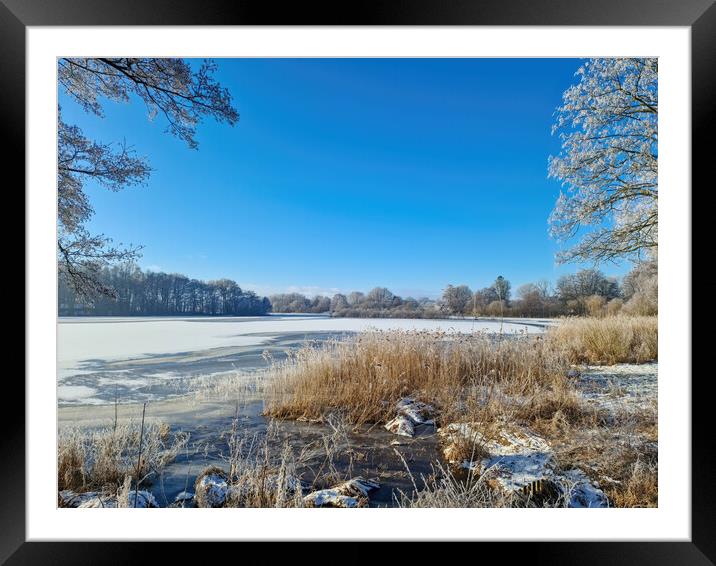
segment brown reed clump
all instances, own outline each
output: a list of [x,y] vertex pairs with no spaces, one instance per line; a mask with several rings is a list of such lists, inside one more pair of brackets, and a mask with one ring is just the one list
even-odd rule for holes
[[68,489],[76,491],[103,490],[115,493],[121,488],[127,476],[135,477],[139,468],[138,480],[150,483],[177,454],[186,443],[187,437],[181,434],[169,435],[165,424],[146,424],[143,430],[141,460],[138,467],[140,428],[136,422],[95,430],[88,430],[73,428],[60,431],[58,439],[58,490]]
[[275,377],[268,388],[267,415],[279,418],[296,418],[321,419],[332,412],[340,411],[351,424],[383,422],[393,414],[395,403],[403,397],[411,396],[436,405],[443,419],[454,414],[463,413],[471,391],[479,391],[499,385],[502,392],[514,395],[522,395],[539,390],[548,391],[565,379],[568,363],[558,350],[553,349],[550,342],[540,337],[514,336],[498,336],[482,333],[465,335],[440,332],[370,331],[345,340],[333,341],[317,348],[303,348],[291,359],[275,366]]
[[641,363],[657,359],[658,355],[658,324],[656,316],[615,316],[603,318],[567,318],[549,330],[547,337],[557,347],[563,349],[565,355],[571,363],[585,363],[597,365],[609,365],[619,363]]

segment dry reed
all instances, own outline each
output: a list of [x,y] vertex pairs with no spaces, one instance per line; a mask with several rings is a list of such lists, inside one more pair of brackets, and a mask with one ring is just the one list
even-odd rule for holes
[[[61,431],[58,440],[58,490],[86,491],[93,489],[105,490],[114,493],[122,486],[127,476],[136,477],[147,483],[160,474],[166,465],[175,458],[179,451],[187,442],[187,437],[181,433],[169,435],[165,424],[145,424],[140,440],[140,428],[134,424],[120,424],[116,426],[94,430],[88,430],[73,428]],[[140,442],[142,446],[140,459],[139,450]]]
[[559,385],[567,371],[567,363],[541,338],[495,336],[482,333],[464,335],[439,332],[375,331],[338,341],[332,341],[317,348],[303,348],[291,359],[275,366],[275,377],[268,388],[266,414],[279,418],[321,419],[332,412],[341,411],[351,424],[383,422],[394,413],[394,404],[403,397],[408,396],[436,405],[443,419],[460,411],[469,401],[469,392],[499,386],[503,392],[518,396]]
[[656,316],[613,316],[604,318],[569,318],[562,321],[548,332],[548,337],[554,344],[562,349],[571,363],[587,363],[597,365],[609,365],[617,363],[641,363],[657,359],[658,352],[658,325]]

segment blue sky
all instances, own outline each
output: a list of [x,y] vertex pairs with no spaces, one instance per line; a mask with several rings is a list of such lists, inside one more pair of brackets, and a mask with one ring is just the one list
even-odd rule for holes
[[[385,286],[402,295],[437,296],[448,283],[485,287],[501,274],[517,285],[574,271],[581,265],[556,266],[554,256],[559,246],[549,238],[547,220],[559,191],[559,182],[547,179],[547,158],[559,151],[559,139],[551,134],[552,117],[564,90],[573,83],[579,59],[219,59],[217,78],[231,92],[241,120],[234,128],[208,120],[199,126],[197,152],[167,133],[161,118],[149,123],[144,104],[106,102],[104,119],[86,113],[60,93],[64,121],[80,126],[88,136],[106,142],[126,140],[139,154],[147,156],[154,170],[147,185],[114,193],[88,183],[87,190],[96,213],[87,227],[122,242],[144,245],[141,267],[180,273],[202,279],[233,278],[242,286],[263,294],[290,290],[329,293]],[[629,265],[601,267],[608,275],[623,275]]]

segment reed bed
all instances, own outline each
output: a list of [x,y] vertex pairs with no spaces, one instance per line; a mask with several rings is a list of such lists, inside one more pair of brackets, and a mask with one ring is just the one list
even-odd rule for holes
[[[508,421],[529,426],[553,445],[556,455],[566,466],[598,471],[600,477],[611,478],[604,488],[614,506],[649,507],[657,505],[656,444],[656,407],[632,410],[617,418],[598,404],[588,403],[578,390],[575,383],[581,364],[639,363],[658,358],[657,318],[616,316],[597,319],[564,319],[542,335],[447,334],[442,332],[374,331],[300,350],[292,358],[273,367],[274,378],[267,384],[265,413],[276,418],[320,421],[339,413],[351,426],[386,422],[395,416],[396,402],[407,396],[435,406],[438,426],[457,421],[482,423],[484,436],[490,436],[489,428]],[[498,498],[480,483],[454,479],[448,469],[437,475],[419,494],[397,500],[399,506],[435,507],[508,506],[525,504]],[[466,459],[472,460],[480,446],[464,446]]]
[[317,348],[303,348],[293,358],[274,367],[275,376],[267,390],[266,414],[278,418],[321,419],[333,412],[339,412],[352,424],[383,422],[393,414],[395,403],[407,395],[435,405],[443,417],[462,412],[470,403],[470,393],[488,396],[497,385],[503,393],[520,396],[561,386],[568,367],[566,360],[543,339],[524,336],[507,337],[480,333],[465,335],[439,332],[371,331],[345,340],[329,342]]
[[121,423],[116,426],[92,430],[73,428],[61,431],[58,438],[58,490],[67,489],[80,492],[91,490],[101,490],[115,494],[124,485],[126,478],[130,477],[136,481],[148,484],[161,473],[165,466],[174,459],[188,440],[184,434],[171,434],[168,426],[164,423],[145,424],[141,437],[141,458],[140,454],[140,436],[141,426],[137,423]]
[[291,359],[273,366],[274,378],[267,387],[266,414],[276,418],[320,420],[330,413],[339,412],[352,424],[383,422],[391,416],[398,399],[408,396],[436,405],[443,418],[468,414],[470,405],[483,411],[493,401],[508,397],[512,399],[511,410],[526,418],[551,418],[558,412],[572,421],[583,418],[580,401],[568,377],[569,368],[575,363],[593,363],[641,362],[657,358],[656,317],[611,317],[599,319],[566,319],[540,336],[475,333],[469,335],[422,331],[370,331],[351,338],[326,343],[321,346],[301,348]]
[[656,316],[613,316],[602,318],[569,318],[562,321],[548,332],[548,339],[565,350],[564,354],[571,363],[586,363],[596,365],[609,365],[619,363],[641,363],[656,359],[658,354],[658,325]]

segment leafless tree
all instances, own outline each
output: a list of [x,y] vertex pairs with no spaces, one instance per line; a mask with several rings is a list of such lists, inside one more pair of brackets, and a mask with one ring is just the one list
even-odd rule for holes
[[114,290],[115,297],[99,295],[89,301],[64,279],[60,279],[58,293],[60,315],[119,315],[123,316],[142,315],[262,315],[271,311],[271,304],[267,298],[257,296],[254,292],[242,290],[236,282],[226,279],[206,282],[189,278],[181,274],[156,271],[143,271],[133,263],[123,263],[101,268],[96,275],[101,284]]
[[560,132],[562,146],[560,155],[550,158],[549,176],[562,181],[565,191],[561,193],[550,217],[551,235],[560,241],[567,242],[581,234],[581,240],[558,255],[558,261],[616,261],[623,257],[638,258],[646,252],[655,253],[658,245],[658,166],[658,64],[655,58],[590,59],[577,72],[579,80],[564,93],[563,103],[557,110],[553,133]]
[[[185,142],[192,149],[199,147],[195,137],[196,127],[206,116],[233,125],[238,121],[238,112],[233,108],[230,93],[214,80],[215,63],[204,61],[196,71],[183,59],[131,58],[63,58],[58,61],[58,81],[61,88],[86,111],[102,118],[104,100],[128,102],[133,94],[146,104],[151,119],[160,114],[167,122],[167,131]],[[107,266],[136,259],[141,248],[137,246],[112,245],[110,237],[90,234],[84,226],[94,212],[85,190],[85,183],[91,181],[110,190],[117,191],[129,186],[146,184],[151,170],[147,157],[137,155],[126,143],[107,144],[87,139],[78,127],[64,122],[58,107],[58,268],[60,279],[72,286],[78,295],[88,300],[101,296],[116,297],[116,291],[102,282],[99,273]]]
[[465,314],[468,309],[472,307],[471,303],[474,295],[467,285],[457,285],[459,286],[448,285],[444,291],[442,297],[442,299],[448,310],[451,314]]

